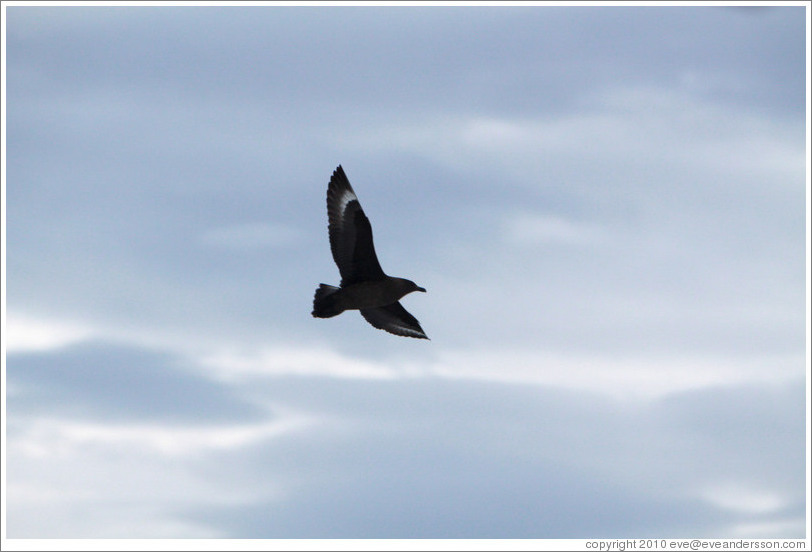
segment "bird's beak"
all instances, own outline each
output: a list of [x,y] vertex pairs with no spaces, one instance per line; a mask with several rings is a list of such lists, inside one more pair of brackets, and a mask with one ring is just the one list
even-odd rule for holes
[[416,291],[425,292],[426,292],[426,289],[422,287],[418,287],[417,286]]

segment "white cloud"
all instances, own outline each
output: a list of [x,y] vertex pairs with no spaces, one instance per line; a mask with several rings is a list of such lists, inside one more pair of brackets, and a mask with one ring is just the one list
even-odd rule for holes
[[750,482],[735,483],[729,482],[727,483],[715,483],[700,493],[701,497],[715,506],[738,513],[753,514],[768,514],[779,510],[790,502],[789,498],[782,495],[771,489],[762,489],[754,488]]
[[[604,356],[553,355],[538,351],[453,350],[421,363],[389,359],[361,361],[355,356],[327,350],[290,348],[281,350],[232,351],[206,357],[206,368],[244,399],[264,406],[277,417],[253,422],[186,425],[15,415],[9,433],[11,523],[17,535],[76,537],[225,537],[237,534],[264,534],[261,520],[271,520],[304,509],[332,516],[348,487],[373,500],[410,500],[415,493],[444,493],[485,474],[499,473],[507,487],[497,493],[505,501],[517,481],[547,490],[550,476],[610,482],[642,500],[686,499],[683,487],[697,478],[715,482],[730,456],[742,453],[735,440],[720,440],[706,461],[696,456],[697,444],[738,422],[740,407],[716,401],[718,391],[749,386],[764,405],[780,403],[804,372],[800,364],[773,358],[739,363],[729,360],[654,358],[608,359]],[[781,478],[770,483],[775,467],[752,458],[752,465],[739,465],[735,476],[766,473],[763,488],[748,484],[708,485],[687,495],[688,501],[699,497],[713,507],[746,518],[770,516],[798,499],[786,494]],[[721,426],[694,425],[689,407],[696,401],[721,418]],[[210,521],[224,512],[255,512],[251,527]],[[371,483],[406,479],[418,490],[394,485],[386,492],[356,480],[360,471]],[[767,425],[784,421],[784,408],[767,409]],[[472,503],[455,506],[473,516],[483,515]],[[316,531],[317,521],[300,521],[299,531]],[[516,481],[501,470],[518,464]],[[349,517],[366,510],[354,501]],[[773,384],[778,393],[758,395]],[[557,421],[523,424],[524,419]],[[468,496],[481,496],[474,485]],[[452,483],[438,487],[434,478]],[[775,535],[769,527],[757,534]],[[714,536],[726,534],[714,527]],[[469,471],[458,470],[461,461]]]
[[193,427],[123,423],[116,424],[44,419],[28,421],[23,432],[18,431],[15,440],[15,449],[29,457],[49,457],[55,455],[73,455],[85,448],[101,445],[117,448],[128,448],[151,452],[164,456],[193,456],[209,450],[225,450],[238,448],[276,437],[291,432],[300,431],[312,423],[306,416],[289,414],[265,422],[248,424]]
[[[598,91],[580,101],[579,108],[568,112],[542,116],[520,117],[474,115],[447,117],[437,116],[424,120],[406,120],[378,128],[373,123],[365,125],[346,137],[346,144],[365,152],[396,148],[416,153],[461,171],[475,167],[500,168],[509,178],[499,184],[517,183],[535,187],[541,182],[549,182],[551,171],[565,166],[588,167],[582,178],[595,178],[593,162],[600,163],[605,180],[614,182],[618,168],[657,167],[660,173],[651,175],[650,187],[658,188],[669,182],[673,171],[709,171],[749,178],[758,175],[785,187],[795,187],[804,177],[803,125],[711,104],[684,91],[652,86],[616,86]],[[567,185],[578,187],[580,182],[571,180]]]
[[696,389],[734,387],[752,383],[778,385],[803,377],[803,354],[754,355],[738,358],[722,356],[694,355],[620,354],[616,355],[550,352],[539,349],[496,351],[486,348],[470,350],[446,348],[426,359],[412,361],[401,359],[362,360],[332,350],[304,348],[283,348],[246,351],[223,350],[202,356],[196,361],[211,371],[213,376],[224,381],[240,382],[285,375],[306,376],[322,376],[343,379],[387,380],[438,377],[453,380],[484,381],[528,385],[535,385],[585,392],[621,401],[633,399],[651,400]]
[[208,524],[184,520],[178,513],[191,507],[232,505],[236,507],[259,500],[277,500],[286,493],[285,482],[274,479],[248,481],[233,467],[247,448],[273,443],[311,428],[315,422],[313,418],[290,412],[278,412],[274,419],[260,423],[185,427],[156,424],[89,422],[55,418],[16,419],[9,429],[8,444],[11,476],[7,489],[8,500],[13,506],[9,515],[10,537],[65,538],[215,538],[224,536]]
[[776,538],[797,539],[804,535],[808,526],[804,517],[794,517],[789,519],[784,519],[777,521],[753,522],[739,523],[723,529],[720,533],[731,536],[729,538]]
[[434,367],[435,374],[447,378],[541,385],[591,393],[622,401],[632,399],[651,400],[691,390],[737,386],[750,383],[769,384],[781,384],[803,377],[804,355],[782,355],[737,359],[721,357],[696,356],[618,355],[558,354],[541,351],[456,351],[444,352]]
[[585,223],[568,219],[562,216],[524,213],[520,213],[507,219],[504,224],[505,237],[509,243],[521,246],[529,246],[550,244],[583,245],[602,241],[608,238],[609,229],[603,229],[597,225]]
[[38,351],[54,349],[84,340],[93,336],[97,333],[91,326],[84,323],[61,320],[46,319],[12,312],[7,312],[7,323],[4,329],[4,340],[7,351],[11,353],[30,351]]
[[367,361],[343,355],[337,352],[325,349],[283,347],[254,350],[236,350],[229,348],[222,348],[202,355],[197,361],[219,379],[226,381],[240,381],[252,378],[285,375],[308,376],[322,376],[353,379],[393,379],[402,374],[399,370],[383,362]]
[[[215,379],[231,384],[277,376],[321,376],[344,379],[389,380],[430,376],[459,380],[487,381],[548,386],[589,392],[620,400],[658,398],[692,389],[733,386],[749,383],[779,384],[803,376],[804,353],[769,353],[732,356],[723,349],[714,354],[700,352],[677,355],[670,351],[629,351],[610,354],[548,349],[526,345],[505,350],[495,350],[487,346],[462,349],[443,344],[424,358],[416,359],[387,357],[363,359],[321,346],[293,345],[267,347],[248,340],[242,341],[193,338],[187,335],[166,333],[160,336],[147,331],[123,331],[112,328],[105,332],[61,321],[14,316],[8,342],[8,352],[48,350],[89,339],[113,339],[118,343],[162,350],[195,363]],[[132,427],[114,430],[121,439],[130,441],[144,439],[144,446],[194,446],[204,437],[193,432],[182,435]],[[637,304],[623,308],[649,324],[656,323],[664,311],[677,320],[691,319],[691,313],[661,305],[649,305],[648,310]],[[271,429],[252,426],[238,430],[227,430],[232,437],[218,436],[215,441],[227,442]],[[98,428],[79,426],[70,429],[72,437],[92,439]],[[718,322],[746,319],[749,311],[741,309],[727,314],[717,312]]]
[[200,239],[203,244],[220,248],[245,251],[267,248],[278,248],[289,247],[296,244],[301,238],[300,233],[294,228],[286,224],[262,222],[258,223],[244,223],[210,229],[203,234]]

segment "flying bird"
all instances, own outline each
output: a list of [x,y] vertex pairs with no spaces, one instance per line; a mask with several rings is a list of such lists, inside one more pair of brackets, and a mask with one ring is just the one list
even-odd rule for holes
[[361,315],[373,326],[399,336],[428,339],[416,318],[406,311],[399,301],[404,296],[414,291],[427,291],[410,280],[386,275],[381,268],[374,249],[371,225],[340,164],[333,173],[327,190],[328,231],[332,255],[341,275],[340,287],[321,283],[315,293],[312,315],[318,318],[330,318],[348,310],[360,310]]

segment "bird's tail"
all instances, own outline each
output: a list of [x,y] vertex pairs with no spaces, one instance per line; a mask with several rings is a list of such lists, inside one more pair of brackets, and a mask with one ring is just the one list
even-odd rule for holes
[[322,283],[316,290],[313,305],[312,317],[327,318],[335,316],[344,311],[337,304],[336,298],[334,295],[340,288]]

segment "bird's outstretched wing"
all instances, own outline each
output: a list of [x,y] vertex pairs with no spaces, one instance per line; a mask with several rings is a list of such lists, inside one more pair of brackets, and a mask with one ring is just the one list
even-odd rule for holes
[[332,175],[327,191],[327,205],[329,224],[329,238],[333,257],[339,269],[342,279],[341,285],[344,286],[358,282],[384,279],[385,275],[379,263],[374,249],[371,225],[362,208],[340,164]]
[[428,339],[416,318],[409,313],[398,301],[387,306],[359,310],[364,318],[375,328],[382,329],[390,333],[397,335],[424,339]]

